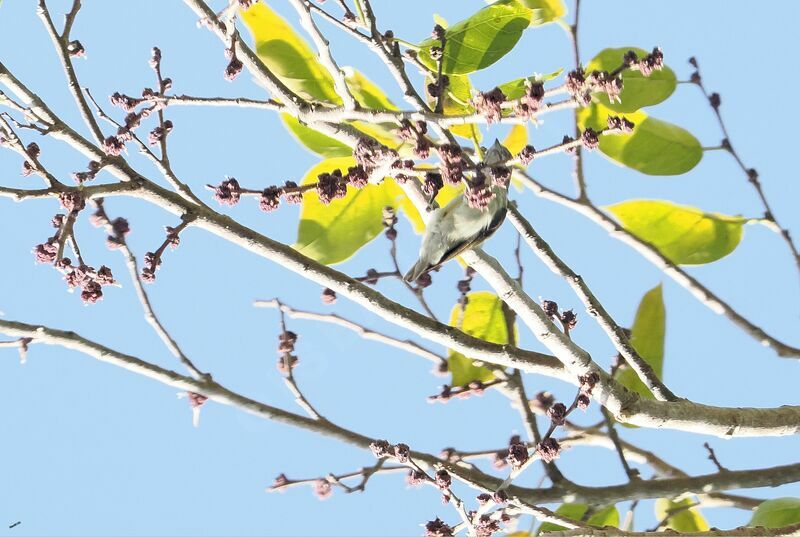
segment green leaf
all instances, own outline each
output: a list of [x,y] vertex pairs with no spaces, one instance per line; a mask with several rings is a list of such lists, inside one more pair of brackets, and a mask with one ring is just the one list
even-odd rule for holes
[[[666,321],[666,313],[663,300],[662,286],[659,284],[644,295],[639,305],[631,332],[630,342],[642,359],[650,365],[658,377],[662,378],[663,372],[664,348]],[[626,368],[616,373],[616,378],[621,384],[648,399],[655,399],[649,389],[645,386],[632,369]]]
[[[397,186],[390,180],[377,185],[370,184],[361,189],[348,188],[347,195],[341,199],[334,200],[327,206],[320,202],[316,191],[312,190],[304,193],[297,242],[293,247],[301,253],[315,260],[328,265],[343,262],[382,232],[382,209],[386,206],[396,207],[400,201]],[[325,160],[312,167],[303,179],[302,184],[315,182],[318,175],[324,172],[329,173],[338,168],[346,173],[348,167],[356,165],[353,157],[339,157]]]
[[779,528],[795,524],[800,523],[800,498],[792,497],[785,497],[763,501],[755,510],[753,515],[748,525],[752,527],[761,526],[768,528]]
[[[620,522],[618,511],[614,505],[609,505],[594,512],[586,521],[587,524],[600,527],[607,526],[618,527]],[[554,512],[574,521],[581,521],[588,510],[588,505],[577,503],[564,503]],[[567,529],[551,522],[545,522],[538,528],[538,534],[542,535],[548,532],[559,531]]]
[[533,10],[533,15],[529,26],[535,26],[542,25],[553,22],[565,16],[567,11],[566,5],[563,0],[520,0],[520,3],[526,7]]
[[708,531],[710,527],[698,509],[694,507],[686,509],[684,507],[696,503],[693,498],[687,498],[678,502],[664,498],[656,500],[654,508],[657,520],[662,521],[670,514],[676,512],[668,520],[666,527],[679,532],[695,532]]
[[683,206],[660,200],[630,200],[607,207],[626,230],[657,248],[662,254],[676,264],[701,264],[713,262],[731,253],[741,241],[743,233],[743,225],[749,219],[705,212],[693,207]]
[[498,87],[509,100],[517,99],[523,96],[526,90],[526,82],[546,82],[559,76],[563,72],[563,68],[551,73],[540,75],[538,74],[527,77],[518,78],[508,82],[499,85]]
[[[664,66],[662,70],[654,72],[648,77],[643,76],[640,72],[628,69],[622,72],[623,88],[620,94],[621,102],[610,103],[607,94],[600,92],[595,94],[596,98],[605,106],[616,112],[634,112],[643,107],[657,104],[668,98],[674,91],[677,85],[677,79],[675,73],[668,67]],[[633,47],[605,48],[587,64],[586,71],[590,72],[595,70],[612,72],[622,64],[624,54],[631,49],[641,58],[649,53],[643,49]]]
[[[442,105],[442,110],[445,115],[463,115],[475,113],[475,108],[470,104],[472,97],[473,89],[469,77],[465,75],[453,75],[449,77],[449,82]],[[477,140],[479,143],[482,139],[482,133],[476,124],[464,124],[460,125],[451,125],[450,130],[453,134],[469,140]],[[428,85],[433,82],[433,78],[427,77],[425,83],[427,99],[430,105],[435,105],[435,99],[431,97],[427,90]]]
[[[495,295],[489,292],[482,291],[471,293],[467,295],[468,302],[463,311],[461,305],[455,305],[451,313],[450,326],[460,327],[465,333],[492,343],[505,344],[509,343],[509,336],[507,324],[503,309],[503,302]],[[451,350],[448,357],[448,368],[452,375],[452,386],[463,386],[474,380],[485,382],[494,378],[492,372],[487,368],[475,365],[472,359]]]
[[[512,50],[531,21],[532,11],[513,0],[503,0],[494,4],[484,7],[468,18],[448,28],[445,35],[446,41],[442,62],[444,74],[467,74],[488,67]],[[432,71],[436,69],[436,62],[430,57],[430,47],[439,45],[438,39],[428,38],[420,44],[418,55],[419,60]]]
[[284,124],[293,136],[303,145],[312,152],[324,157],[343,157],[352,155],[352,148],[343,143],[301,123],[294,117],[286,113],[281,113],[280,116]]
[[306,100],[315,100],[341,104],[341,98],[337,95],[331,75],[319,62],[316,55],[305,40],[297,34],[287,22],[263,2],[258,2],[246,10],[241,10],[239,16],[253,36],[257,53],[268,69],[272,72],[291,90]]
[[[281,118],[287,128],[298,141],[312,152],[324,157],[335,157],[352,155],[352,148],[341,142],[302,123],[289,114],[282,113]],[[358,71],[352,68],[347,67],[343,69],[346,74],[345,79],[354,97],[364,109],[397,110],[396,106],[392,103],[379,87]],[[379,123],[350,122],[358,130],[378,140],[389,147],[396,148],[401,142],[394,134],[395,126]]]
[[399,110],[385,94],[382,89],[360,72],[352,67],[343,67],[346,83],[351,92],[358,103],[365,108],[376,110]]
[[702,158],[703,152],[700,142],[686,130],[678,126],[649,116],[642,111],[625,114],[617,114],[600,104],[596,103],[578,111],[578,125],[583,129],[590,127],[596,130],[606,128],[608,115],[619,115],[632,121],[635,126],[632,133],[600,136],[599,149],[603,154],[620,164],[649,175],[679,175],[687,172],[696,166]]

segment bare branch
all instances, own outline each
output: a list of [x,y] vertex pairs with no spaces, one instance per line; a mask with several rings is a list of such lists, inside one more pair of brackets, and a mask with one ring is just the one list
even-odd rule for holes
[[581,201],[566,196],[546,187],[524,172],[516,172],[536,195],[556,202],[572,209],[588,218],[606,230],[610,236],[627,244],[680,285],[689,291],[702,303],[714,312],[725,316],[746,333],[763,345],[774,349],[780,357],[800,357],[800,349],[779,341],[745,318],[696,279],[668,259],[653,246],[627,231],[599,209],[587,201]]
[[92,114],[87,102],[82,93],[67,46],[67,38],[81,2],[75,2],[67,20],[69,26],[65,26],[63,37],[59,35],[55,27],[46,4],[45,0],[39,0],[37,13],[42,20],[50,36],[67,78],[68,86],[84,121],[89,128],[95,140],[98,144],[102,143],[104,137],[96,119]]
[[508,217],[534,253],[541,259],[550,270],[559,275],[570,285],[585,306],[587,313],[594,317],[616,348],[648,389],[654,394],[657,399],[664,401],[673,401],[677,398],[663,383],[649,364],[642,359],[630,343],[627,336],[589,289],[582,277],[578,275],[555,254],[551,248],[522,215],[515,206],[510,206],[508,210]]

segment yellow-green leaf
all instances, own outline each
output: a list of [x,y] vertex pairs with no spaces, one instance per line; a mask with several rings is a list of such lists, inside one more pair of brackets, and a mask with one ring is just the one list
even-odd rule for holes
[[[451,75],[449,80],[442,106],[443,113],[446,115],[466,115],[475,113],[475,108],[470,104],[473,90],[469,77],[466,75]],[[482,139],[482,133],[476,124],[463,124],[459,125],[452,125],[449,130],[457,136],[473,141],[476,140],[479,144]],[[435,105],[435,99],[430,96],[427,91],[427,87],[434,80],[428,76],[425,83],[427,100],[431,105]]]
[[731,253],[741,241],[743,233],[743,224],[747,222],[747,218],[727,216],[715,213],[706,213],[694,207],[677,205],[661,200],[629,200],[606,208],[614,214],[624,228],[641,239],[653,245],[666,257],[676,264],[701,264],[713,262]]
[[[649,77],[643,76],[640,72],[628,69],[622,72],[623,88],[620,94],[621,102],[610,103],[606,94],[601,92],[596,94],[597,99],[605,106],[616,112],[634,112],[643,107],[657,104],[668,98],[674,91],[677,85],[676,75],[669,67],[665,66],[660,71],[653,71]],[[634,47],[605,48],[587,64],[586,70],[590,72],[595,70],[612,72],[622,64],[624,54],[632,49],[641,59],[649,53],[642,49]]]
[[509,133],[502,143],[511,153],[513,155],[515,155],[521,151],[528,143],[528,133],[526,125],[518,124],[514,124],[510,130]]
[[[450,324],[473,336],[493,343],[504,344],[509,343],[509,332],[503,309],[503,303],[497,296],[489,292],[482,291],[471,293],[467,295],[468,302],[463,311],[461,305],[455,305],[451,313]],[[474,380],[485,381],[495,378],[490,370],[484,367],[475,365],[472,359],[451,350],[448,357],[448,368],[452,376],[451,385],[456,386],[465,385]]]
[[[369,184],[361,189],[348,188],[345,198],[333,200],[328,206],[320,202],[316,191],[312,190],[304,193],[297,242],[294,246],[299,252],[315,260],[328,265],[343,262],[382,232],[382,211],[385,206],[396,207],[399,202],[395,183],[385,181],[379,185]],[[337,157],[322,161],[308,171],[302,182],[304,184],[315,182],[319,174],[339,169],[345,174],[348,167],[356,165],[353,157]]]
[[345,79],[347,85],[356,100],[359,104],[365,108],[376,110],[399,110],[385,94],[382,89],[360,72],[352,67],[344,67]]
[[[609,505],[596,511],[587,518],[586,523],[591,525],[601,527],[606,526],[619,527],[619,513],[614,505]],[[564,503],[556,511],[556,513],[566,518],[576,521],[582,521],[588,509],[588,505],[577,503]],[[548,522],[544,522],[538,529],[538,535],[545,535],[549,532],[566,530],[563,526]]]
[[559,69],[551,73],[541,75],[538,74],[527,77],[518,78],[508,82],[499,85],[498,87],[509,100],[518,99],[524,95],[526,88],[526,83],[540,82],[544,83],[557,77],[563,72],[563,69]]
[[[662,286],[659,284],[644,295],[637,310],[630,337],[631,344],[644,361],[650,365],[658,377],[662,378],[663,372],[664,348],[666,321],[666,313],[663,300]],[[626,368],[617,373],[616,378],[620,383],[644,397],[651,399],[655,398],[649,389],[645,386],[632,369]]]
[[624,114],[613,112],[601,104],[596,103],[578,111],[578,122],[581,129],[590,127],[596,130],[606,128],[608,115],[618,115],[626,118],[633,122],[635,126],[632,133],[600,136],[599,150],[606,156],[617,163],[649,175],[679,175],[687,172],[696,166],[702,158],[703,152],[700,142],[689,132],[678,126],[649,116],[642,111]]
[[680,532],[695,532],[708,531],[710,527],[698,509],[694,507],[686,508],[686,506],[696,503],[694,499],[688,498],[677,502],[662,497],[655,502],[655,514],[657,519],[661,521],[671,514],[665,527]]
[[289,114],[281,112],[280,116],[284,124],[293,136],[303,145],[312,152],[324,157],[341,157],[352,155],[352,148],[341,142],[299,122],[296,118]]
[[567,8],[563,0],[520,0],[520,3],[533,11],[530,26],[537,26],[553,22],[565,16],[567,12]]
[[240,12],[241,19],[253,35],[256,52],[268,69],[272,72],[291,90],[303,98],[340,104],[342,99],[336,93],[331,75],[319,62],[316,55],[305,40],[281,17],[263,2],[259,2],[247,9]]
[[[282,113],[281,118],[287,128],[298,141],[312,152],[324,157],[332,157],[347,156],[352,154],[352,148],[341,142],[302,123],[288,113]],[[379,87],[358,71],[348,67],[343,69],[346,74],[346,81],[354,97],[362,107],[370,109],[391,110],[397,110],[396,106],[392,103]],[[401,142],[394,133],[395,126],[390,124],[357,122],[350,123],[360,131],[376,139],[385,145],[394,148],[398,147]]]
[[792,497],[785,497],[763,501],[755,510],[753,515],[748,525],[752,527],[759,526],[770,528],[779,528],[795,524],[800,523],[800,498]]
[[[515,0],[501,0],[500,2],[484,7],[468,18],[446,29],[446,44],[442,60],[443,72],[447,74],[466,74],[488,67],[510,51],[516,44],[531,20],[532,12]],[[439,45],[439,41],[429,38],[421,43],[418,58],[427,67],[433,71],[436,67],[436,62],[430,56],[430,47]]]

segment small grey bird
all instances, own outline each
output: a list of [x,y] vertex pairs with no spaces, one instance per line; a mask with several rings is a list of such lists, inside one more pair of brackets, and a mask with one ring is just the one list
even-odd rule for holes
[[[490,188],[494,195],[486,209],[471,208],[462,194],[449,202],[445,207],[434,210],[427,224],[419,254],[419,259],[403,278],[410,282],[416,281],[419,277],[436,268],[467,250],[478,246],[495,232],[505,219],[507,208],[507,189],[496,185]],[[493,146],[486,152],[482,167],[490,167],[502,164],[511,159],[513,155],[496,139]]]

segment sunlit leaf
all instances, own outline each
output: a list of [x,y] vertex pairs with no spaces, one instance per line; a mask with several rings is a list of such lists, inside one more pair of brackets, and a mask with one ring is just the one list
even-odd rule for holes
[[[615,112],[634,112],[643,107],[657,104],[668,98],[674,91],[677,85],[676,75],[669,67],[665,66],[661,70],[652,72],[649,77],[645,77],[638,71],[626,70],[622,72],[623,86],[620,96],[621,102],[610,103],[606,94],[601,92],[595,94],[600,102]],[[586,69],[589,72],[596,70],[610,72],[618,68],[622,63],[624,54],[631,49],[642,59],[649,53],[642,49],[634,47],[605,48],[587,64]]]
[[526,90],[526,82],[540,82],[544,83],[557,77],[563,72],[563,68],[551,73],[540,75],[534,75],[527,77],[518,78],[508,82],[499,85],[498,87],[509,100],[518,99],[523,96]]
[[[472,97],[473,89],[468,75],[451,75],[449,79],[442,105],[443,113],[447,115],[466,115],[475,113],[475,108],[470,104]],[[476,124],[463,124],[461,125],[452,125],[449,130],[454,134],[463,138],[480,142],[482,139],[482,133]],[[434,80],[428,77],[425,84],[426,88],[426,94],[428,101],[432,106],[437,101],[427,93],[427,86]]]
[[[461,305],[455,305],[451,313],[450,325],[458,327],[469,335],[494,343],[503,344],[509,343],[509,332],[506,319],[503,310],[503,303],[495,294],[483,291],[467,294],[468,302],[463,311]],[[451,385],[456,386],[465,385],[474,380],[485,381],[495,378],[490,370],[484,367],[475,365],[472,359],[451,350],[448,357],[448,368],[452,376]]]
[[800,523],[800,498],[792,497],[785,497],[764,501],[756,508],[748,526],[762,526],[768,528],[779,528],[795,524]]
[[[352,149],[345,144],[317,130],[302,123],[288,113],[281,113],[281,118],[287,128],[298,141],[308,149],[314,153],[324,157],[332,157],[347,156],[352,154]],[[346,81],[355,98],[363,108],[386,110],[397,110],[396,106],[392,103],[379,87],[355,69],[345,67]],[[396,126],[391,124],[356,122],[350,122],[354,127],[390,147],[397,148],[401,142],[394,133]]]
[[541,25],[556,21],[566,15],[567,9],[563,0],[520,0],[520,3],[533,11],[530,26],[534,26]]
[[[644,295],[639,305],[631,331],[630,343],[645,362],[649,364],[660,379],[663,375],[664,348],[666,321],[666,313],[663,299],[662,286],[659,284]],[[646,398],[653,399],[654,397],[632,369],[626,368],[617,373],[616,378],[621,384]]]
[[[503,0],[494,4],[484,7],[468,18],[446,29],[446,44],[442,61],[444,74],[466,74],[488,67],[512,50],[531,21],[532,11],[513,0]],[[436,67],[436,62],[430,57],[430,47],[439,45],[438,41],[430,38],[421,43],[418,55],[420,62],[433,71]]]
[[616,134],[601,136],[599,148],[603,154],[620,164],[649,175],[679,175],[687,172],[696,166],[702,158],[703,152],[700,142],[686,130],[673,124],[651,117],[641,111],[627,114],[618,114],[598,103],[578,111],[578,121],[581,128],[589,127],[599,130],[607,127],[607,119],[609,115],[619,115],[627,118],[635,124],[634,132],[627,134]]
[[665,498],[661,498],[656,501],[654,506],[656,518],[660,521],[665,519],[670,515],[667,523],[664,527],[680,532],[697,532],[706,531],[710,529],[708,524],[698,509],[694,507],[688,508],[685,507],[697,502],[689,498],[677,502]]
[[[334,264],[344,261],[382,232],[382,211],[385,206],[396,207],[399,202],[395,183],[389,181],[385,181],[378,185],[370,184],[360,190],[349,187],[345,198],[334,200],[328,205],[322,204],[315,190],[304,193],[297,242],[293,247],[304,255],[325,264]],[[303,179],[302,184],[316,182],[319,174],[325,172],[329,173],[338,168],[345,174],[348,167],[356,165],[353,157],[339,157],[325,160],[312,167]]]
[[314,153],[324,157],[342,157],[352,155],[352,148],[345,144],[301,123],[292,115],[285,113],[281,113],[280,116],[284,124],[291,133],[301,144]]
[[381,88],[356,69],[350,67],[346,67],[342,69],[345,73],[345,80],[349,89],[358,103],[365,108],[376,110],[398,110],[397,106],[394,105]]
[[746,218],[729,216],[713,213],[706,213],[693,207],[676,205],[662,200],[631,200],[607,207],[626,230],[654,246],[665,256],[676,264],[702,264],[715,261],[731,253],[741,241],[743,233],[743,224],[747,222]]
[[447,21],[444,17],[437,13],[433,14],[434,23],[439,25],[446,29],[449,27],[449,23]]
[[[619,515],[615,505],[609,505],[596,511],[587,518],[586,523],[591,525],[601,527],[606,526],[619,527]],[[564,503],[556,511],[556,513],[566,518],[576,521],[581,521],[588,510],[589,506],[585,504],[575,503]],[[538,535],[545,535],[549,532],[566,530],[563,526],[548,522],[544,522],[538,529]]]
[[330,74],[319,62],[316,54],[302,37],[281,17],[263,2],[258,2],[248,9],[240,11],[240,17],[253,36],[256,52],[267,68],[273,73],[291,90],[305,99],[324,101],[338,104],[342,102],[335,90],[333,80]]
[[518,124],[514,124],[509,133],[502,143],[511,153],[513,155],[515,155],[521,151],[528,143],[528,133],[526,125]]

